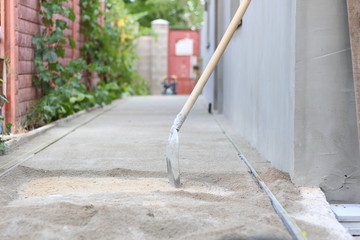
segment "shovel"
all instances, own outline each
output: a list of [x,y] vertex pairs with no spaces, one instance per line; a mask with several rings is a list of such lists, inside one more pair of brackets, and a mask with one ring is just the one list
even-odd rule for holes
[[167,146],[166,153],[167,171],[170,184],[178,189],[180,186],[180,179],[179,156],[179,138],[178,133],[185,120],[200,94],[223,53],[238,26],[246,11],[251,1],[252,0],[243,0],[228,27],[219,44],[210,60],[201,76],[193,90],[179,114],[177,115],[171,128]]

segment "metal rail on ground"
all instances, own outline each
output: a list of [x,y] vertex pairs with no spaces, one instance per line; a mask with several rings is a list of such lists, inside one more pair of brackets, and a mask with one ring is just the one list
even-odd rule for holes
[[217,118],[213,114],[213,116],[219,127],[225,136],[233,146],[237,152],[240,158],[245,164],[248,167],[249,171],[256,181],[261,190],[266,194],[270,201],[275,211],[280,218],[290,234],[294,240],[307,240],[306,232],[302,231],[296,223],[282,206],[275,196],[267,186],[247,159],[236,144],[232,139],[227,133]]

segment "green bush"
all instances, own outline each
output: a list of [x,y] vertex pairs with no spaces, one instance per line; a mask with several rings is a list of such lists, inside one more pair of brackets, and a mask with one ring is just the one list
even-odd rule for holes
[[[137,94],[144,95],[148,93],[148,86],[135,71],[133,67],[136,57],[134,41],[139,36],[137,20],[143,15],[129,15],[122,1],[107,0],[106,13],[100,11],[100,4],[98,0],[81,0],[82,27],[81,31],[85,38],[85,42],[82,51],[82,58],[73,60],[66,66],[59,62],[59,58],[64,58],[65,54],[64,44],[69,44],[72,48],[76,47],[75,41],[70,36],[65,39],[63,31],[67,28],[67,23],[62,20],[53,20],[54,14],[62,15],[74,22],[75,14],[69,9],[63,7],[63,3],[68,0],[41,0],[42,7],[40,11],[45,28],[41,33],[34,36],[32,41],[35,46],[35,63],[38,73],[34,78],[33,82],[35,86],[41,89],[44,95],[36,104],[29,115],[25,124],[27,128],[39,127],[50,122],[67,116],[96,105],[110,104],[114,99],[129,95]],[[84,82],[89,81],[90,74],[82,75],[86,72],[96,72],[102,80],[92,89],[86,86]],[[105,17],[105,23],[102,27],[98,22],[99,17]]]

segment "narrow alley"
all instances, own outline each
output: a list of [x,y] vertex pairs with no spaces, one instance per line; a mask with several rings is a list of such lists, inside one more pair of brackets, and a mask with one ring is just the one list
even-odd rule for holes
[[[187,96],[150,96],[128,98],[116,101],[112,105],[93,110],[66,121],[62,120],[54,127],[42,133],[0,158],[1,171],[0,186],[0,239],[190,239],[292,239],[285,226],[275,212],[268,198],[260,189],[222,129],[231,137],[232,129],[221,116],[208,114],[205,102],[200,98],[180,133],[180,161],[182,184],[180,189],[169,186],[166,171],[165,148],[172,121],[185,101]],[[351,239],[350,235],[337,222],[321,192],[307,188],[297,189],[291,182],[288,175],[270,167],[257,153],[238,138],[233,139],[237,145],[259,170],[261,176],[309,239]]]

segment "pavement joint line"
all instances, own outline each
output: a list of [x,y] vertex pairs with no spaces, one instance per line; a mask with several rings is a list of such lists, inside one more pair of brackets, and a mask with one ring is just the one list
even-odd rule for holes
[[74,132],[81,127],[84,126],[115,107],[116,106],[112,106],[102,111],[89,119],[73,128],[69,131],[59,137],[52,138],[52,139],[35,147],[29,151],[25,153],[19,157],[15,158],[1,166],[0,165],[0,169],[4,169],[7,166],[15,162],[17,163],[8,168],[0,174],[0,178],[6,175],[12,170],[19,165],[23,163],[33,157],[40,152],[64,138],[70,134]]
[[241,152],[239,148],[229,135],[227,133],[215,115],[211,114],[214,118],[220,129],[224,135],[233,146],[237,152],[239,157],[245,164],[249,170],[249,172],[256,181],[260,189],[266,194],[270,201],[275,211],[280,218],[287,229],[291,236],[295,240],[307,240],[306,232],[302,231],[293,219],[287,212],[271,191],[264,182],[242,152]]
[[6,146],[5,151],[1,154],[0,152],[0,155],[7,155],[5,154],[18,146],[27,142],[39,135],[57,126],[79,117],[87,113],[98,109],[102,107],[100,105],[96,105],[96,106],[78,112],[74,114],[61,119],[59,119],[55,121],[43,126],[30,131],[24,134],[19,134],[17,137],[15,134],[14,138],[6,142]]

